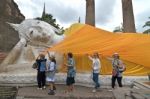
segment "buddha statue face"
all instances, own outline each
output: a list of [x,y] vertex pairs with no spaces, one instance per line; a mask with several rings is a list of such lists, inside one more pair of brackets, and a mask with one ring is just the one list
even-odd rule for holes
[[28,45],[28,42],[32,42],[33,45],[36,41],[36,43],[41,43],[45,44],[50,45],[54,42],[55,42],[54,40],[57,34],[58,35],[60,31],[54,27],[47,23],[43,21],[30,19],[26,19],[28,20],[24,20],[21,24],[11,24],[11,23],[9,24],[15,28],[15,30],[17,30],[19,34],[19,38],[21,39],[24,38],[27,42]]

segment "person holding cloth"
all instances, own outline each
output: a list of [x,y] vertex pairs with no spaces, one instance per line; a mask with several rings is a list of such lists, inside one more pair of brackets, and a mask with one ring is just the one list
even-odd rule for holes
[[56,88],[55,85],[55,79],[56,67],[56,63],[55,56],[54,55],[50,56],[49,52],[47,51],[49,59],[47,69],[47,75],[46,79],[49,83],[49,89],[50,87],[48,94],[50,95],[54,95],[55,93]]
[[[122,61],[121,61],[118,53],[114,53],[112,57],[114,58],[111,59],[112,61],[112,87],[114,90],[116,80],[116,78],[119,86],[120,87],[122,87],[122,75],[123,77],[122,73],[126,70],[125,66]],[[110,57],[109,59],[110,61]]]
[[95,90],[94,88],[93,92],[97,92],[95,91],[100,87],[99,78],[99,74],[101,66],[101,64],[98,53],[94,53],[93,56],[91,56],[87,54],[89,59],[92,61],[92,69],[93,77],[92,78],[95,84]]

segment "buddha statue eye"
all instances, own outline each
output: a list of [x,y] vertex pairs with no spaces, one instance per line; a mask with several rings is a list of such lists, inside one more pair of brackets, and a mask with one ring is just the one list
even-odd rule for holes
[[34,36],[33,35],[33,29],[29,34],[30,37]]
[[33,29],[30,33],[30,35],[33,35]]

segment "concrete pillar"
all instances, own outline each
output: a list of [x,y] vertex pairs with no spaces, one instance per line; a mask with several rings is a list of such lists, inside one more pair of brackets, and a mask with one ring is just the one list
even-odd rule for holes
[[135,26],[134,15],[133,11],[132,0],[122,0],[122,6],[123,20],[123,29],[124,27],[123,32],[127,33],[125,32],[130,32],[135,33],[136,31]]
[[95,0],[86,0],[86,18],[85,23],[90,25],[95,26]]

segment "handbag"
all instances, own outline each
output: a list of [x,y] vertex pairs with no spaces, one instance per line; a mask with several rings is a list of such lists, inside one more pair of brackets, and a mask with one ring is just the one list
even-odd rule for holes
[[34,62],[32,66],[33,69],[37,69],[38,67],[38,63],[36,62]]
[[122,63],[121,62],[119,69],[120,72],[122,72],[126,71],[126,68],[124,64]]
[[117,72],[114,68],[112,71],[112,76],[116,76],[117,74]]

